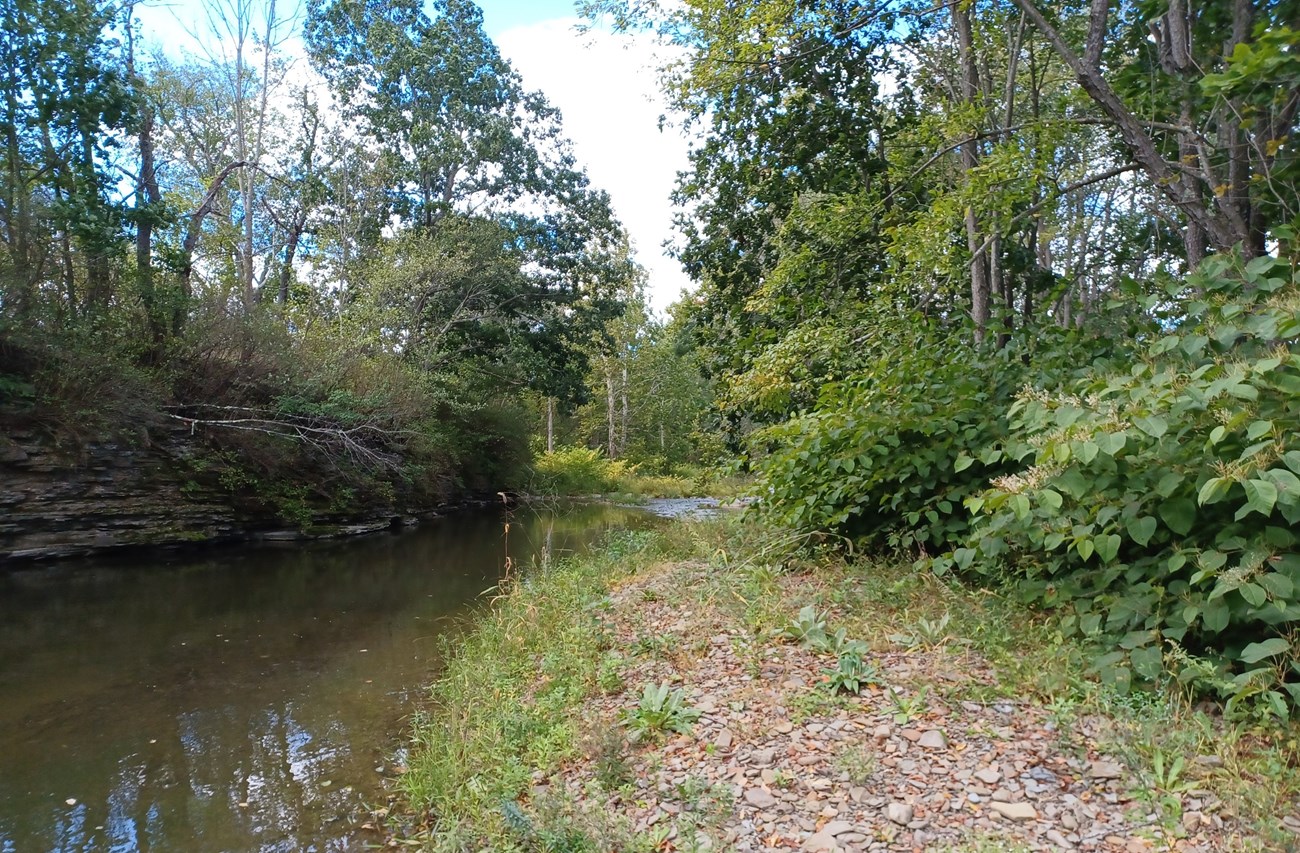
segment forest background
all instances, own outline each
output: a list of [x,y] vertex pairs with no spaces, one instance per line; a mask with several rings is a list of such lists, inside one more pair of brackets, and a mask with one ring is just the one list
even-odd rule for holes
[[270,4],[232,0],[209,7],[230,33],[223,61],[181,62],[139,55],[131,5],[5,0],[4,37],[0,386],[5,414],[71,442],[137,436],[172,423],[201,429],[213,453],[242,473],[230,482],[289,509],[527,484],[530,453],[572,443],[658,471],[729,458],[754,471],[769,521],[909,553],[921,568],[1012,587],[1106,647],[1096,666],[1106,680],[1173,678],[1254,714],[1286,716],[1300,697],[1300,559],[1293,530],[1300,519],[1300,307],[1293,250],[1299,203],[1294,133],[1300,101],[1300,2],[912,2],[601,0],[580,5],[592,24],[652,34],[677,50],[661,84],[699,140],[677,185],[681,262],[700,288],[662,321],[645,308],[644,282],[607,200],[576,165],[553,107],[523,85],[483,31],[481,12],[469,1],[312,3],[301,25],[313,68],[329,86],[273,97],[284,70],[275,48],[289,24]]

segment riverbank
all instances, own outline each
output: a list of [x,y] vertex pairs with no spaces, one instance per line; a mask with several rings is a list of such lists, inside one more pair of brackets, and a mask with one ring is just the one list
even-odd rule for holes
[[[1300,840],[1296,732],[1231,724],[1168,693],[1117,695],[1084,676],[1086,653],[1042,621],[995,595],[964,590],[890,562],[795,555],[794,543],[736,520],[724,519],[621,535],[592,557],[517,574],[477,630],[459,643],[428,714],[415,722],[415,743],[400,785],[410,812],[396,826],[402,840],[433,850],[914,850],[981,851],[1074,849],[1108,851],[1287,850]],[[831,678],[860,692],[832,691]]]

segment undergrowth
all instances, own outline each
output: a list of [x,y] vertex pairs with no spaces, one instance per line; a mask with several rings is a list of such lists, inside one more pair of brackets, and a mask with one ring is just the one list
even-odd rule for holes
[[[908,682],[890,685],[914,714],[933,703],[1008,701],[1037,709],[1065,752],[1084,760],[1103,754],[1124,763],[1136,797],[1161,816],[1161,831],[1177,836],[1184,792],[1194,789],[1211,791],[1244,834],[1241,849],[1269,849],[1292,841],[1276,820],[1300,805],[1300,729],[1226,719],[1216,707],[1198,703],[1172,679],[1125,692],[1100,681],[1086,664],[1095,650],[1010,594],[918,571],[904,559],[845,554],[838,543],[733,519],[675,523],[660,532],[617,535],[593,555],[516,577],[505,585],[476,632],[457,642],[446,673],[433,690],[434,707],[416,728],[416,746],[403,782],[409,804],[425,818],[420,840],[436,850],[651,850],[654,839],[638,838],[624,817],[604,808],[610,790],[627,785],[634,750],[640,750],[614,722],[597,732],[584,703],[593,696],[628,687],[617,674],[630,650],[613,648],[613,621],[636,614],[614,609],[607,592],[635,576],[670,572],[683,609],[717,610],[742,628],[732,646],[753,656],[752,678],[759,675],[764,651],[800,619],[845,633],[864,662],[885,651],[941,652],[943,675],[919,668]],[[845,695],[815,684],[806,693],[806,715],[816,716],[847,708]],[[557,774],[581,758],[589,761],[596,776],[579,795],[557,783]],[[863,758],[844,771],[867,778],[871,764]],[[805,715],[798,695],[792,699],[792,719]],[[619,607],[636,607],[634,596]]]
[[[600,690],[602,664],[612,644],[606,620],[608,586],[672,554],[684,553],[682,545],[663,533],[640,531],[615,534],[590,555],[527,571],[503,583],[490,611],[475,632],[457,642],[445,673],[432,688],[432,710],[415,722],[413,754],[401,783],[410,806],[427,817],[424,834],[436,849],[461,849],[459,838],[492,839],[496,849],[548,849],[539,839],[562,836],[574,821],[571,807],[557,801],[535,802],[529,790],[535,773],[552,771],[582,750],[580,706],[584,698]],[[618,826],[608,825],[600,831],[618,833]]]
[[751,480],[741,477],[720,475],[709,469],[692,466],[679,466],[666,473],[653,473],[654,467],[623,459],[609,459],[601,450],[583,447],[568,447],[537,455],[532,463],[533,475],[527,488],[534,493],[551,496],[611,495],[621,499],[656,498],[680,498],[705,495],[716,498],[726,499],[738,497],[748,490]]

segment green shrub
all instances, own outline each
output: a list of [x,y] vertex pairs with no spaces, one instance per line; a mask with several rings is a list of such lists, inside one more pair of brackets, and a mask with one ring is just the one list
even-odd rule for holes
[[1129,370],[1098,375],[1063,393],[1024,392],[1010,409],[1014,439],[1007,448],[961,458],[955,469],[984,471],[1009,458],[1031,458],[1032,465],[993,481],[993,488],[966,500],[979,515],[965,543],[934,563],[936,567],[1012,577],[1027,598],[1062,610],[1066,628],[1102,639],[1108,652],[1096,663],[1105,678],[1125,686],[1134,675],[1153,680],[1171,672],[1199,690],[1211,690],[1283,717],[1300,699],[1300,554],[1295,533],[1300,517],[1300,272],[1286,262],[1264,256],[1238,269],[1214,257],[1190,280],[1183,321],[1157,338]]
[[[1055,388],[1089,366],[1090,359],[1111,353],[1113,342],[1057,330],[1043,330],[1029,340],[999,350],[972,348],[950,340],[920,339],[877,361],[872,368],[847,381],[827,386],[815,411],[754,434],[750,451],[757,457],[767,445],[776,449],[758,461],[763,512],[775,522],[801,530],[832,530],[863,539],[870,544],[941,552],[965,539],[971,518],[961,502],[985,488],[990,478],[1012,471],[1015,462],[988,449],[1000,450],[1010,431],[1005,412],[1023,386]],[[982,460],[961,469],[954,464],[962,457]]]
[[600,450],[581,447],[559,449],[540,456],[534,461],[535,481],[534,489],[544,494],[569,495],[604,493],[616,490],[622,477],[630,471],[625,462],[608,460]]

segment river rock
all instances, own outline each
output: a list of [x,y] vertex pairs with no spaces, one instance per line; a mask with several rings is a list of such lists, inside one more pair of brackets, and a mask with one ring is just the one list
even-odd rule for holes
[[991,810],[1012,821],[1026,821],[1036,819],[1038,815],[1034,807],[1026,803],[1006,803],[994,801],[990,803]]
[[920,738],[916,741],[919,746],[929,749],[944,749],[948,746],[948,742],[943,732],[937,729],[931,729],[921,734]]
[[1123,769],[1118,763],[1106,761],[1094,761],[1089,764],[1088,773],[1092,778],[1101,780],[1110,779],[1119,779],[1123,774]]
[[752,787],[746,789],[744,795],[744,800],[751,805],[760,809],[769,809],[776,805],[778,801],[773,795],[763,788]]
[[888,805],[886,809],[886,816],[888,820],[898,825],[903,826],[907,825],[913,818],[914,810],[912,806],[904,803],[894,802]]

